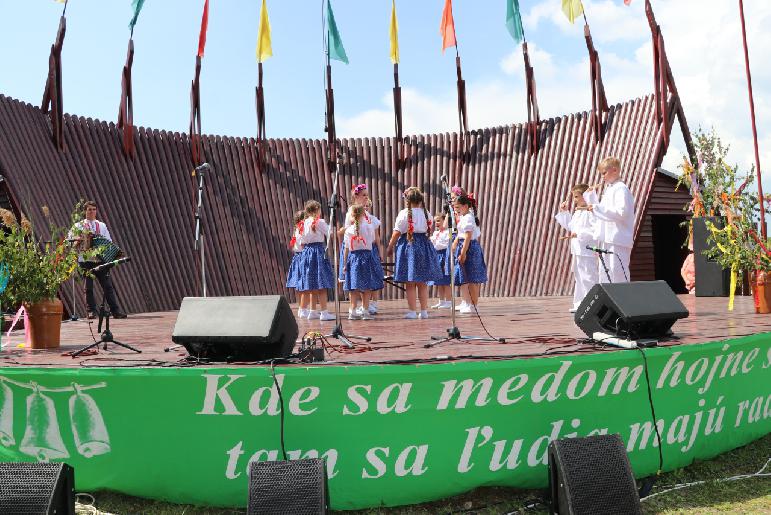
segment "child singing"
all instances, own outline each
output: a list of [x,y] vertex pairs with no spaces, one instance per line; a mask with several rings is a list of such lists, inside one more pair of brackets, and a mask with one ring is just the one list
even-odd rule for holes
[[352,306],[361,296],[362,306],[361,311],[349,311],[349,319],[357,319],[370,320],[374,319],[369,312],[371,292],[384,288],[382,268],[373,255],[372,248],[375,235],[375,225],[366,221],[365,206],[356,204],[351,211],[353,224],[345,230],[345,247],[344,290],[350,292]]
[[[293,219],[294,224],[292,237],[289,243],[289,248],[293,253],[289,268],[287,275],[286,287],[289,289],[295,289],[299,280],[300,270],[300,256],[303,248],[302,243],[302,235],[303,235],[305,212],[302,210],[295,212]],[[298,295],[299,306],[297,314],[298,318],[307,318],[308,312],[309,296],[304,292],[299,292]]]
[[314,305],[318,302],[321,309],[320,313],[314,310],[309,310],[307,319],[334,320],[335,316],[327,312],[327,289],[334,287],[334,279],[331,265],[327,257],[324,242],[329,229],[328,225],[324,219],[320,218],[321,208],[319,202],[312,200],[305,203],[305,218],[303,224],[302,244],[303,249],[300,255],[300,271],[296,285],[297,291],[309,294]]
[[445,223],[445,217],[440,215],[434,216],[434,231],[431,237],[431,241],[437,252],[440,268],[443,273],[442,279],[432,282],[433,287],[435,285],[438,303],[430,307],[437,309],[442,309],[451,308],[452,304],[450,299],[451,293],[451,289],[450,285],[451,279],[449,270],[448,257],[450,237],[449,229],[443,227]]
[[586,184],[577,184],[570,190],[575,209],[572,215],[568,209],[568,200],[563,201],[560,205],[558,214],[554,216],[557,221],[569,234],[573,273],[575,280],[575,285],[572,308],[568,311],[575,312],[591,287],[599,282],[597,257],[594,252],[586,248],[588,246],[597,247],[595,236],[597,222],[593,213],[585,209],[587,205],[585,194],[589,195],[590,187]]
[[460,218],[458,222],[458,239],[454,241],[452,245],[456,260],[455,267],[455,279],[457,284],[462,285],[468,284],[468,290],[462,290],[465,304],[461,306],[460,313],[474,313],[478,311],[477,306],[481,285],[487,282],[487,271],[483,252],[478,240],[481,234],[479,227],[480,221],[476,214],[476,202],[471,194],[462,194],[456,198],[455,205]]
[[[428,319],[428,282],[440,280],[443,276],[437,254],[427,235],[431,228],[432,219],[425,207],[423,193],[416,187],[411,187],[404,191],[405,209],[401,210],[396,218],[392,235],[387,248],[388,255],[395,251],[395,266],[394,281],[406,284],[406,295],[409,309],[404,317],[408,319]],[[416,313],[417,309],[416,292],[420,305],[420,314]]]

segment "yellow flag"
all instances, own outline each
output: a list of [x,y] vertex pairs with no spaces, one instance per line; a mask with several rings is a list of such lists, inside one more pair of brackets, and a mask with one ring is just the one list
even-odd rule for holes
[[262,4],[260,18],[256,54],[258,62],[262,62],[273,55],[272,53],[271,36],[271,29],[267,11],[266,0],[262,0]]
[[562,0],[562,9],[565,14],[569,20],[571,24],[574,23],[575,19],[580,16],[583,12],[583,5],[581,0]]
[[390,25],[390,57],[393,64],[399,63],[399,55],[398,32],[398,25],[395,6],[395,0],[392,0],[392,11]]

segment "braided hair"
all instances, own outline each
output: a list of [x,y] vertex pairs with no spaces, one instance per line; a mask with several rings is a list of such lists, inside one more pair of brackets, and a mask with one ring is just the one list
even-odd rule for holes
[[457,204],[461,205],[468,206],[474,216],[475,222],[478,227],[482,223],[477,215],[477,202],[473,195],[474,194],[464,194],[459,196],[456,200]]
[[351,213],[353,220],[353,224],[355,228],[355,233],[351,240],[351,250],[353,250],[355,240],[361,240],[363,245],[365,242],[364,238],[360,235],[360,219],[365,216],[365,210],[364,206],[360,205],[354,205],[352,208]]
[[425,205],[424,196],[418,187],[408,187],[403,194],[405,201],[405,206],[407,210],[408,227],[407,236],[407,241],[412,242],[414,238],[414,223],[412,217],[412,206],[419,206],[423,209],[429,232],[432,226],[432,221]]
[[304,210],[305,218],[312,218],[314,219],[311,225],[311,229],[316,233],[316,225],[319,219],[319,215],[321,208],[320,202],[314,200],[310,200],[305,203]]

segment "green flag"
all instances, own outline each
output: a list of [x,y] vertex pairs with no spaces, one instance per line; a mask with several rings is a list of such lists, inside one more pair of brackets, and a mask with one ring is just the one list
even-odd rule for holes
[[518,0],[506,0],[507,5],[506,20],[506,26],[509,32],[516,43],[520,43],[524,38],[524,34]]
[[129,28],[133,31],[134,27],[136,23],[140,12],[143,6],[145,0],[132,0],[132,8],[134,12],[133,16],[129,24]]
[[327,20],[326,20],[328,36],[328,47],[329,57],[343,62],[347,65],[349,62],[335,20],[330,0],[327,0]]

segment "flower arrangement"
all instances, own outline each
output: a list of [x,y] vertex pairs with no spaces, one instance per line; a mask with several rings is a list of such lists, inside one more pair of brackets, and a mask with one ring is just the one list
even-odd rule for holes
[[[11,211],[0,209],[0,216],[3,226],[0,230],[0,262],[9,275],[7,287],[0,295],[0,303],[4,306],[17,306],[23,303],[30,304],[56,297],[59,288],[72,274],[77,266],[79,252],[68,240],[68,229],[59,227],[51,222],[48,207],[43,207],[43,215],[48,220],[50,240],[44,241],[36,236],[31,223],[23,215],[20,222]],[[82,203],[78,203],[73,210],[71,217],[73,224],[82,217]],[[74,229],[69,238],[79,237],[80,229]],[[85,252],[90,257],[96,250]]]

